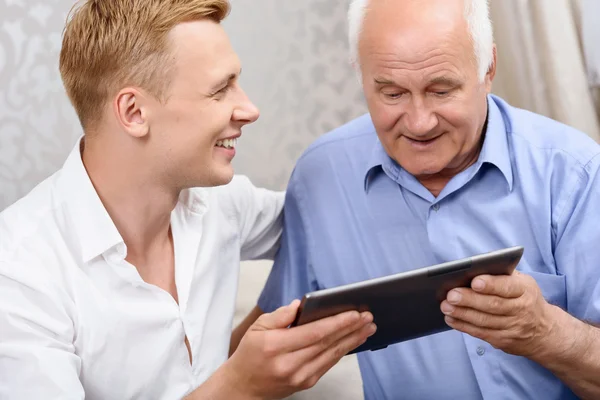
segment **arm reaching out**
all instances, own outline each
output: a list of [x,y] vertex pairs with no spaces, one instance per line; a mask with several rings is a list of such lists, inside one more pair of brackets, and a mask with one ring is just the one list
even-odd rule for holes
[[279,399],[314,386],[320,378],[346,354],[366,341],[375,331],[372,315],[368,312],[360,314],[355,311],[343,313],[294,328],[288,328],[295,318],[300,301],[295,300],[289,305],[279,308],[272,313],[260,315],[250,327],[241,340],[237,349],[230,358],[208,381],[187,397],[187,400],[204,399]]

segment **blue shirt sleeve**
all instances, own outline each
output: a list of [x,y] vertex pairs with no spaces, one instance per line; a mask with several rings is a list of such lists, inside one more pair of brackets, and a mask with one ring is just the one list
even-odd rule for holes
[[310,237],[308,231],[306,211],[303,207],[303,196],[306,192],[296,171],[292,176],[286,192],[283,217],[284,225],[280,249],[276,255],[272,269],[258,301],[259,308],[266,313],[271,312],[280,307],[288,304],[295,299],[301,299],[305,293],[316,290],[318,286],[311,264],[309,250]]
[[574,173],[578,175],[574,182],[574,189],[563,193],[567,196],[559,210],[556,218],[554,259],[556,263],[557,273],[564,275],[566,279],[566,310],[575,317],[594,324],[600,323],[600,174],[600,155],[596,155],[591,161]]

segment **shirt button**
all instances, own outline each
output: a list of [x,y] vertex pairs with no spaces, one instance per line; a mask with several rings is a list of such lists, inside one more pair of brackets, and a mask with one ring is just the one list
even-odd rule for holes
[[440,208],[440,207],[439,203],[437,203],[433,205],[432,208],[433,210],[437,212]]
[[483,356],[485,353],[485,349],[483,347],[479,346],[480,347],[477,347],[476,351],[479,356]]

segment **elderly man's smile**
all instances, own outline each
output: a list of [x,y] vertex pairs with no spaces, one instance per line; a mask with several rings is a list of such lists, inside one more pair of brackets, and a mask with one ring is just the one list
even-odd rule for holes
[[432,138],[422,138],[424,139],[416,138],[411,138],[407,136],[402,136],[401,139],[417,150],[425,150],[430,148],[437,144],[444,134],[439,135]]

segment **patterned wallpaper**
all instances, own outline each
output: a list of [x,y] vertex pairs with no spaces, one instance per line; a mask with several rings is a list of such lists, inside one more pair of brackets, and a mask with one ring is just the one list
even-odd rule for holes
[[296,160],[302,151],[318,136],[366,112],[359,81],[348,61],[346,15],[349,0],[259,0],[232,0],[233,10],[225,25],[230,34],[234,47],[240,55],[244,69],[241,82],[251,98],[261,110],[261,116],[255,124],[247,127],[240,141],[240,152],[235,161],[239,171],[247,174],[259,184],[273,188],[284,188]]
[[[257,184],[277,189],[284,188],[295,161],[304,148],[319,135],[365,111],[359,84],[347,60],[345,16],[348,0],[333,1],[329,0],[232,0],[232,13],[224,24],[242,61],[243,71],[241,83],[263,114],[257,123],[246,128],[240,142],[235,164],[237,173],[247,174]],[[58,57],[64,21],[73,0],[0,0],[0,211],[25,194],[43,179],[58,169],[81,131],[76,117],[64,92],[58,71]]]
[[58,71],[58,55],[63,24],[71,2],[67,0],[0,0],[0,210],[22,196],[41,180],[56,170],[62,163],[79,132],[79,125],[63,90]]

